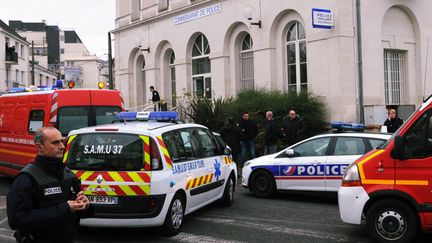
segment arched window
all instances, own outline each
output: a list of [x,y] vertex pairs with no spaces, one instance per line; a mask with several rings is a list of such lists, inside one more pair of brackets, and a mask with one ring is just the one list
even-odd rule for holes
[[174,62],[175,64],[175,55],[173,51],[171,55],[170,54],[169,65],[170,74],[171,86],[171,99],[172,107],[175,107],[176,105],[176,76]]
[[240,82],[240,86],[241,90],[252,89],[254,89],[254,61],[252,48],[253,46],[253,42],[251,37],[248,33],[244,38],[241,45],[240,57],[241,77]]
[[210,47],[207,38],[201,33],[195,40],[192,50],[192,76],[193,80],[194,92],[195,96],[201,98],[212,98],[211,81],[211,66],[209,57],[210,51]]
[[298,93],[301,91],[307,91],[307,70],[306,47],[306,37],[304,29],[301,23],[293,21],[288,28],[288,31],[286,39],[287,53],[287,71],[288,91],[294,91]]

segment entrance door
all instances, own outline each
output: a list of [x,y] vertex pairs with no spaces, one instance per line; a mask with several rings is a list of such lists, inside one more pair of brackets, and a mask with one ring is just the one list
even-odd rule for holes
[[212,98],[212,92],[211,81],[211,77],[209,76],[198,76],[193,78],[194,90],[195,97],[200,98],[208,98],[208,99]]

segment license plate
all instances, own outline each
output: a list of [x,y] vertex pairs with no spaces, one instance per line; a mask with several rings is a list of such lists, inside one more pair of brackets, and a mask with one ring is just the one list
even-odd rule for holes
[[90,203],[94,204],[98,204],[111,205],[118,204],[118,197],[108,196],[89,196],[91,195],[87,196],[90,202]]

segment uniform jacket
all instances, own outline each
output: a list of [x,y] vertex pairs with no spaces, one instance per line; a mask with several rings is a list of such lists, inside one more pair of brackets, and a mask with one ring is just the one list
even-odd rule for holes
[[258,132],[258,128],[256,123],[254,120],[250,119],[247,120],[241,119],[240,123],[239,121],[239,126],[241,130],[242,140],[242,141],[253,140],[257,136]]
[[272,145],[276,144],[279,137],[279,135],[276,122],[273,118],[272,120],[268,121],[265,129],[265,134],[264,138],[265,142],[265,145]]
[[[76,230],[79,218],[81,213],[72,213],[66,200],[74,200],[80,189],[79,181],[71,171],[65,167],[61,160],[37,156],[35,162],[25,167],[17,176],[7,195],[7,212],[9,225],[12,229],[30,233],[36,240],[45,240],[57,242],[73,242],[76,235]],[[40,177],[35,175],[34,170],[28,170],[30,166],[36,167]],[[46,179],[41,181],[41,177]]]
[[241,132],[239,127],[234,123],[228,123],[223,129],[221,132],[221,136],[222,138],[228,145],[231,148],[233,153],[237,154],[241,151],[240,150]]

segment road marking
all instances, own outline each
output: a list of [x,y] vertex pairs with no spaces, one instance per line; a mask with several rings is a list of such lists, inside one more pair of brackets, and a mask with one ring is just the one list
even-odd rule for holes
[[329,226],[329,224],[327,223],[314,223],[297,221],[287,220],[270,219],[258,218],[250,217],[238,216],[234,216],[219,214],[208,214],[208,216],[218,218],[234,219],[242,222],[247,221],[247,222],[262,221],[266,222],[285,223],[289,223],[299,225],[306,225],[327,226],[331,227],[332,228],[336,227],[343,228],[351,228],[353,227],[347,224],[345,225],[333,225]]
[[195,243],[200,243],[204,242],[213,243],[244,243],[240,241],[225,240],[220,238],[216,238],[208,236],[198,235],[182,232],[177,235],[173,237],[170,238],[170,240],[174,240],[182,242]]
[[313,237],[311,238],[330,240],[336,242],[350,242],[353,240],[348,237],[340,235],[338,236],[334,234],[323,233],[318,231],[310,230],[297,229],[285,227],[276,226],[268,224],[257,224],[245,221],[234,222],[236,220],[211,218],[198,217],[194,219],[210,222],[221,224],[252,228],[259,230],[267,231],[273,233],[279,233],[293,235],[308,237]]

